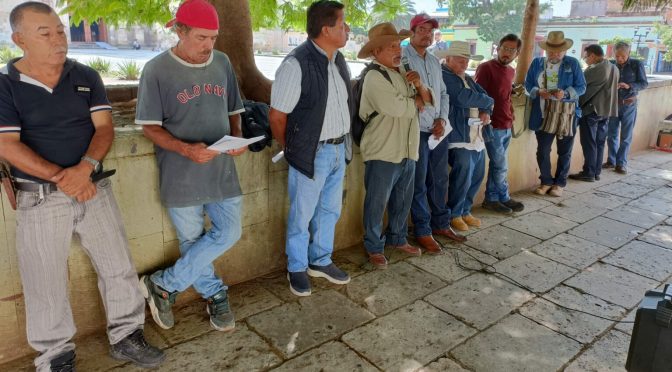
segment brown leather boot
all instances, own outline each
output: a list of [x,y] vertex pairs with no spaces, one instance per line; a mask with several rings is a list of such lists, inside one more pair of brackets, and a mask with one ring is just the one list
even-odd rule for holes
[[426,252],[428,254],[441,254],[443,251],[439,244],[435,241],[432,235],[428,235],[426,236],[416,237],[416,240]]
[[451,227],[447,227],[449,228],[443,229],[434,230],[431,232],[435,235],[439,235],[460,243],[464,242],[468,239],[463,235],[456,233]]
[[407,243],[403,245],[397,245],[391,246],[392,248],[403,252],[409,255],[416,256],[421,256],[422,252],[420,248],[415,247]]

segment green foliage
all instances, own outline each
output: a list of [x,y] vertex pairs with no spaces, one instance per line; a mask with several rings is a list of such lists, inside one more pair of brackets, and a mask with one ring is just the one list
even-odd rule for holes
[[22,52],[18,48],[10,47],[1,47],[0,50],[0,64],[6,64],[11,60],[18,57],[22,56]]
[[[65,6],[62,13],[71,15],[74,25],[84,20],[91,22],[102,18],[109,24],[115,25],[124,24],[139,24],[150,25],[157,22],[162,24],[171,19],[179,4],[180,0],[58,0],[59,6]],[[284,29],[291,29],[304,30],[306,22],[306,9],[315,0],[249,0],[250,11],[253,29],[280,27]],[[414,2],[410,0],[341,0],[346,7],[346,20],[350,25],[368,27],[376,23],[384,21],[390,21],[401,15],[414,13]],[[211,0],[215,5],[219,2],[237,2],[242,0]]]
[[[519,34],[522,28],[524,13],[526,6],[526,0],[446,0],[438,3],[448,3],[452,14],[457,19],[462,20],[467,22],[471,25],[477,25],[479,38],[484,41],[490,43],[496,43],[500,38],[509,33]],[[542,13],[551,5],[542,3],[539,8]]]
[[654,29],[662,43],[666,46],[667,50],[664,56],[665,61],[672,62],[672,26],[664,24],[658,23],[654,25]]
[[610,39],[604,39],[597,42],[601,45],[614,45],[619,42],[625,42],[629,44],[632,44],[632,38],[627,38],[619,36],[616,36]]
[[96,57],[88,62],[87,65],[95,70],[102,75],[105,75],[109,73],[111,68],[111,62],[108,60],[98,57]]
[[129,60],[118,63],[117,66],[116,74],[119,79],[126,80],[138,80],[141,72],[139,65],[134,61]]
[[672,1],[668,0],[624,0],[623,5],[623,10],[640,10],[644,9],[651,8],[661,9],[666,6],[672,4]]

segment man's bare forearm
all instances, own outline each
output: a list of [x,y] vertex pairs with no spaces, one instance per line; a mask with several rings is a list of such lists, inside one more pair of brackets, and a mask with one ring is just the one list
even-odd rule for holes
[[235,115],[229,116],[229,119],[231,131],[231,135],[235,137],[243,137],[241,123],[241,117],[240,113]]
[[178,153],[183,156],[185,155],[188,144],[176,138],[166,130],[160,126],[156,125],[147,125],[143,126],[143,134],[156,145],[166,150]]
[[112,145],[114,138],[114,128],[109,126],[105,126],[103,127],[97,128],[88,148],[86,154],[88,156],[99,161],[103,160],[109,151]]
[[273,136],[278,142],[281,146],[285,147],[285,137],[287,121],[287,114],[271,108],[269,113],[269,117],[270,125],[272,132]]
[[18,140],[18,135],[16,140],[12,139],[8,140],[0,138],[0,157],[6,160],[14,167],[30,175],[44,180],[48,180],[59,172],[62,168],[55,164],[48,161],[40,156],[27,146]]

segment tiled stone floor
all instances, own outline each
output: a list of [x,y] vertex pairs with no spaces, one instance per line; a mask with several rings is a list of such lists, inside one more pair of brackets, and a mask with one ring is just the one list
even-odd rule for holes
[[[526,191],[513,196],[527,205],[525,211],[506,217],[478,209],[474,214],[483,218],[483,227],[469,232],[467,244],[453,245],[443,241],[450,250],[443,256],[406,257],[389,251],[391,265],[387,270],[371,270],[360,246],[334,253],[334,260],[354,276],[349,286],[333,286],[320,279],[313,280],[314,295],[299,299],[289,293],[283,272],[231,287],[230,298],[238,320],[234,333],[219,333],[210,329],[202,300],[176,309],[176,326],[171,330],[158,329],[149,318],[146,330],[149,339],[166,350],[168,358],[161,371],[251,371],[256,370],[305,371],[557,371],[624,371],[632,324],[601,319],[562,308],[558,304],[614,319],[634,320],[635,310],[645,291],[669,282],[672,270],[672,154],[645,152],[634,157],[627,177],[606,170],[600,183],[570,182],[563,198],[541,197]],[[78,371],[134,371],[138,369],[108,358],[105,334],[78,339]],[[2,371],[31,370],[31,357],[0,365]],[[506,275],[513,280],[492,274],[493,270]]]

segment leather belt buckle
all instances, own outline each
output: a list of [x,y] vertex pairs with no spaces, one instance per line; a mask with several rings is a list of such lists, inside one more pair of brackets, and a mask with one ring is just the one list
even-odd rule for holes
[[337,145],[343,143],[345,140],[345,135],[343,135],[343,136],[322,141],[323,144],[330,144]]

